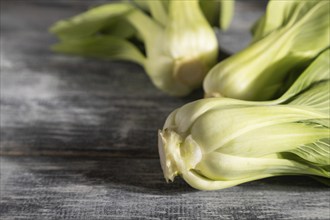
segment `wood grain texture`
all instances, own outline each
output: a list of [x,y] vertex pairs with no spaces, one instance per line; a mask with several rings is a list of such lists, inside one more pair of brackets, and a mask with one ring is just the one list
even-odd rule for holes
[[[0,219],[173,219],[330,219],[330,193],[328,188],[307,177],[285,177],[266,179],[219,191],[205,192],[192,189],[178,177],[174,183],[166,184],[160,168],[157,152],[157,129],[161,128],[167,115],[174,109],[188,102],[202,97],[201,89],[185,99],[170,97],[155,88],[140,66],[126,62],[112,62],[66,56],[50,52],[49,47],[57,40],[47,32],[48,27],[56,21],[71,16],[92,6],[106,1],[28,0],[1,0],[1,36],[0,40],[1,66],[0,145]],[[221,33],[219,40],[222,48],[233,53],[245,46],[249,41],[248,27],[260,14],[265,5],[259,1],[238,1],[233,25],[227,33]]]
[[273,178],[254,182],[219,191],[197,191],[191,188],[178,178],[171,184],[165,184],[157,159],[96,158],[13,157],[1,157],[1,198],[0,212],[3,220],[16,218],[23,219],[89,219],[327,219],[329,214],[330,193],[326,187],[306,177],[289,177]]

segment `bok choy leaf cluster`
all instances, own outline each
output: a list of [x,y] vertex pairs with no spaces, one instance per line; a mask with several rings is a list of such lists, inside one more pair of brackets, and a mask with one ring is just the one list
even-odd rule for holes
[[[50,31],[59,37],[60,42],[52,47],[55,51],[64,53],[108,59],[118,59],[132,61],[142,65],[155,86],[170,95],[179,96],[186,95],[196,88],[200,87],[207,72],[217,62],[218,44],[214,31],[202,11],[198,0],[180,1],[170,0],[166,1],[154,0],[152,1],[136,1],[136,4],[126,2],[102,5],[91,9],[86,12],[69,19],[57,22]],[[227,13],[223,21],[223,26],[228,26],[231,14]]]
[[265,15],[261,18],[252,29],[253,35],[253,41],[249,46],[213,67],[206,77],[203,84],[204,90],[207,97],[226,97],[247,100],[267,100],[276,98],[276,97],[292,72],[298,72],[307,66],[319,54],[330,46],[330,1],[317,0],[303,1],[283,1],[271,0],[268,4]]
[[309,175],[318,177],[329,182],[330,174],[330,81],[329,69],[330,61],[330,51],[328,50],[320,55],[299,77],[285,94],[277,100],[264,102],[246,101],[227,98],[207,98],[187,104],[171,113],[165,123],[163,130],[159,132],[159,151],[162,167],[166,180],[173,181],[175,176],[181,175],[186,182],[195,188],[203,190],[212,190],[226,188],[250,181],[268,177],[283,175]]

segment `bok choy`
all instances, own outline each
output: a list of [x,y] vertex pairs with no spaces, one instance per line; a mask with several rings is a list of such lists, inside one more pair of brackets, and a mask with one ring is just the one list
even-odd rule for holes
[[294,0],[290,1],[283,1],[271,0],[268,5],[265,15],[260,19],[253,28],[253,41],[248,47],[219,63],[207,74],[203,84],[204,90],[207,97],[226,97],[247,100],[268,100],[276,98],[291,72],[298,72],[307,66],[320,53],[330,46],[330,1],[317,0],[303,1]]
[[[233,0],[199,0],[199,3],[202,11],[204,15],[209,22],[211,26],[218,27],[223,30],[227,30],[230,24],[234,14],[234,9],[235,1]],[[143,0],[133,0],[134,3],[139,7],[146,11],[153,13],[153,9],[148,2],[149,1]],[[168,10],[169,0],[162,0],[161,2],[165,8],[165,10]]]
[[132,3],[120,3],[108,4],[93,8],[86,12],[67,20],[59,21],[49,30],[59,37],[61,41],[52,47],[55,51],[64,53],[108,59],[119,59],[132,61],[142,65],[156,87],[171,95],[178,96],[186,95],[196,88],[200,87],[207,72],[216,63],[218,51],[218,43],[213,30],[201,10],[198,0],[182,1],[169,0],[169,1],[154,0],[144,2],[144,6],[148,9],[150,13],[146,12]]
[[187,104],[171,113],[167,119],[163,128],[159,133],[159,151],[163,172],[167,181],[173,181],[175,176],[181,175],[185,181],[193,187],[202,190],[210,190],[221,189],[263,178],[282,175],[311,175],[319,178],[324,182],[329,182],[330,174],[330,78],[329,70],[330,62],[329,58],[330,54],[328,49],[320,55],[299,77],[281,98],[273,101],[258,102],[238,100],[227,98],[209,98],[200,100]]

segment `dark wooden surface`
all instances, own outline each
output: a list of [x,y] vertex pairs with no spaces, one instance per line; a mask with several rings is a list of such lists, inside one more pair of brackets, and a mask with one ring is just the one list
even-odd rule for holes
[[[51,53],[48,47],[57,40],[47,32],[47,28],[55,21],[75,14],[96,3],[96,1],[51,1],[43,0],[35,1],[1,0],[1,110],[0,213],[1,219],[258,219],[330,219],[330,192],[328,188],[307,177],[283,177],[266,179],[245,184],[224,190],[207,192],[194,190],[178,177],[174,183],[167,184],[163,178],[158,158],[157,147],[157,129],[161,128],[167,115],[174,109],[188,102],[202,97],[202,92],[198,91],[186,98],[178,98],[168,97],[153,86],[141,67],[127,62],[110,62],[66,56]],[[221,48],[234,53],[249,42],[248,26],[260,15],[264,5],[253,1],[240,1],[237,5],[237,12],[233,25],[228,33],[220,35]]]

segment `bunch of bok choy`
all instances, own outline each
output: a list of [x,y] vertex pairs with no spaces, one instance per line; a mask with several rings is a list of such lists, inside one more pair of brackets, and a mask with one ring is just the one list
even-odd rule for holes
[[330,51],[328,50],[320,55],[304,72],[284,95],[275,101],[259,102],[247,101],[225,98],[207,98],[190,103],[172,112],[167,119],[163,128],[159,133],[159,151],[162,167],[166,180],[173,180],[175,176],[181,175],[192,187],[203,190],[209,190],[222,189],[250,181],[268,177],[283,175],[309,175],[318,177],[325,182],[329,182],[330,174],[330,78],[329,72],[330,60]]
[[[217,62],[218,48],[218,43],[214,32],[204,15],[198,0],[183,1],[167,0],[169,1],[155,0],[140,2],[141,8],[131,2],[108,4],[93,8],[86,12],[67,20],[59,21],[50,30],[62,40],[52,47],[54,51],[71,54],[108,59],[119,59],[133,61],[143,66],[148,75],[156,86],[163,91],[171,95],[178,96],[186,95],[196,88],[200,87],[207,72]],[[222,21],[224,26],[228,26],[231,14],[227,13]],[[142,8],[148,9],[148,13]],[[142,44],[142,48],[137,45]],[[139,5],[139,1],[135,2]]]
[[204,81],[203,85],[205,93],[207,97],[227,97],[248,100],[266,100],[273,99],[279,92],[290,74],[304,68],[320,53],[330,46],[330,1],[317,0],[305,1],[283,1],[271,0],[268,4],[266,13],[256,24],[253,28],[253,42],[246,48],[221,62],[211,69]]

